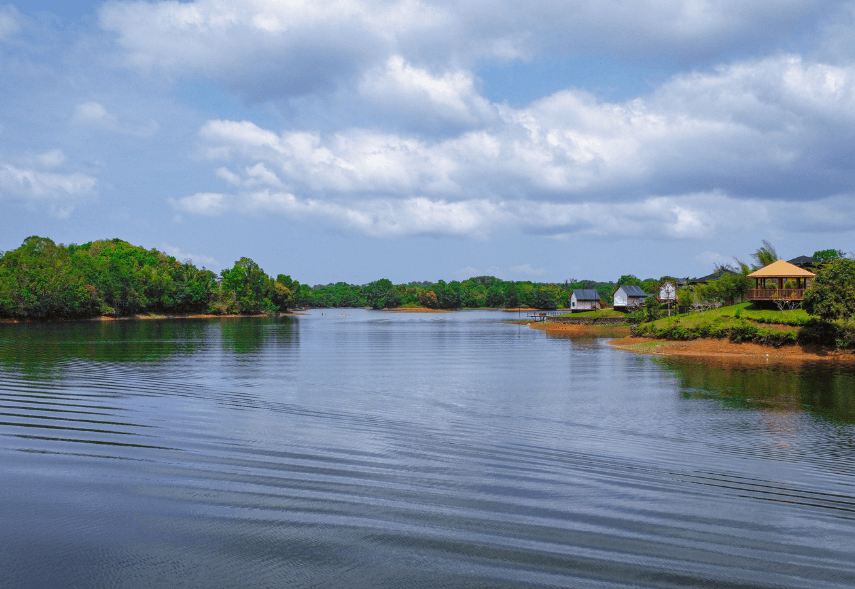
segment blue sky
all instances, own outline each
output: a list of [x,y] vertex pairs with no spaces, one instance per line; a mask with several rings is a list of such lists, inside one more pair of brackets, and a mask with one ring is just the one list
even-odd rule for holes
[[0,6],[0,250],[17,247],[28,235],[44,235],[69,244],[116,236],[219,270],[244,255],[253,258],[270,274],[287,273],[306,283],[460,279],[479,274],[546,281],[582,278],[613,280],[621,276],[703,275],[735,255],[744,259],[767,238],[785,258],[829,248],[855,250],[855,2],[790,0],[752,5],[734,0],[666,0],[542,2],[419,2],[415,0],[298,2],[276,0],[160,2],[39,2]]

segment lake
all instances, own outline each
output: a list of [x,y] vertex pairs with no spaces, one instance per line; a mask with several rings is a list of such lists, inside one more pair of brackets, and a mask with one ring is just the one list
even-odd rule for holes
[[719,364],[636,355],[609,347],[604,339],[565,339],[504,322],[517,316],[493,310],[414,315],[351,309],[309,311],[306,316],[248,319],[129,321],[0,325],[0,584],[12,587],[649,587],[855,587],[855,369],[842,367]]

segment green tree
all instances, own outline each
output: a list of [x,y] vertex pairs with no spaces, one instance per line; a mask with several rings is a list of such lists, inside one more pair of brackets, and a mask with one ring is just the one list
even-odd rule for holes
[[764,239],[761,246],[753,253],[751,255],[757,262],[760,267],[765,267],[779,259],[776,251],[773,245],[769,241]]
[[400,305],[400,298],[396,295],[394,286],[390,280],[386,279],[382,279],[369,283],[366,288],[366,303],[373,309],[380,309],[396,307]]
[[736,273],[724,272],[721,277],[710,282],[707,287],[708,296],[715,300],[724,303],[729,303],[744,300],[747,293],[752,286],[752,281],[748,278],[746,273],[740,272]]
[[630,274],[621,276],[617,282],[617,286],[625,285],[630,286],[637,286],[642,287],[642,281],[634,275]]
[[47,238],[33,236],[26,239],[20,248],[5,253],[0,259],[0,315],[12,317],[41,319],[50,318],[76,318],[96,315],[98,311],[98,302],[94,288],[86,282],[80,272],[73,267],[69,250]]
[[850,320],[855,314],[855,260],[844,258],[839,258],[825,264],[818,269],[811,285],[806,291],[802,306],[809,314],[817,316],[825,321],[831,321],[839,319]]
[[505,303],[506,289],[501,281],[496,280],[490,284],[490,285],[487,289],[485,301],[485,305],[488,307],[497,308],[502,307]]
[[822,264],[830,262],[837,259],[844,258],[846,254],[842,250],[834,249],[827,249],[814,252],[813,257],[817,263]]
[[506,308],[514,308],[520,306],[519,295],[517,285],[512,282],[506,282],[504,292],[503,303]]
[[254,314],[276,310],[276,305],[271,301],[270,296],[273,290],[274,281],[251,259],[243,257],[230,269],[226,269],[221,272],[221,289],[226,296],[232,295],[237,304],[237,308],[240,313]]

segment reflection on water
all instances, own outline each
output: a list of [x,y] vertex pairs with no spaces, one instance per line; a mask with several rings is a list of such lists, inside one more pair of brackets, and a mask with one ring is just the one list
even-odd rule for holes
[[832,366],[815,363],[795,365],[748,365],[732,362],[713,362],[694,359],[660,358],[658,362],[676,375],[679,379],[685,398],[712,398],[734,408],[804,411],[831,421],[847,424],[855,424],[855,369],[851,367]]
[[115,321],[38,322],[15,324],[0,324],[0,363],[11,369],[17,369],[32,375],[41,375],[68,360],[81,359],[103,362],[157,362],[176,354],[192,354],[214,331],[218,329],[223,348],[238,354],[248,354],[260,350],[269,339],[278,340],[296,338],[298,334],[293,318],[287,317],[203,319]]
[[818,366],[795,369],[746,369],[640,356],[613,349],[600,340],[547,337],[543,332],[504,323],[505,314],[486,312],[410,315],[353,310],[287,318],[2,325],[0,331],[0,583],[10,586],[213,587],[855,587],[855,458],[852,373]]

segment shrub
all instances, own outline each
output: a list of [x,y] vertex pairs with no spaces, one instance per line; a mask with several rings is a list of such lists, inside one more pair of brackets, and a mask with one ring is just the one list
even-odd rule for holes
[[836,324],[822,320],[812,319],[799,330],[797,340],[799,344],[804,345],[835,346],[840,333],[840,329]]
[[730,341],[737,343],[750,342],[756,338],[759,330],[756,326],[747,321],[740,321],[740,323],[730,328],[729,337]]

